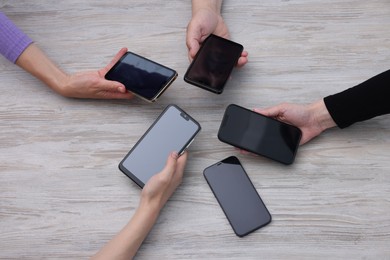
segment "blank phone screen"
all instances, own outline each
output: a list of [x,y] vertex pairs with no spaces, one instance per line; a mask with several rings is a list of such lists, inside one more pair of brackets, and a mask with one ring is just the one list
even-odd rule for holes
[[236,105],[229,105],[226,110],[218,134],[218,138],[222,141],[237,147],[275,160],[287,164],[291,164],[294,160],[296,152],[298,148],[301,137],[301,132],[299,128],[259,114],[255,112]]
[[122,161],[119,166],[121,170],[141,187],[154,175],[162,170],[166,163],[169,154],[174,151],[180,153],[188,146],[200,129],[200,125],[187,114],[176,106],[171,105],[166,108],[155,122],[142,137]]
[[235,232],[239,236],[243,236],[271,222],[271,216],[239,161],[236,157],[232,156],[209,167],[204,170],[204,175],[208,183]]
[[188,82],[218,93],[222,92],[224,86],[229,77],[241,54],[243,49],[242,45],[214,35],[210,35],[204,42],[186,73],[185,80]]
[[156,97],[166,85],[170,83],[174,79],[176,75],[175,71],[162,65],[135,54],[128,51],[114,66],[105,76],[106,79],[118,81],[125,85],[126,89],[147,99],[150,100]]

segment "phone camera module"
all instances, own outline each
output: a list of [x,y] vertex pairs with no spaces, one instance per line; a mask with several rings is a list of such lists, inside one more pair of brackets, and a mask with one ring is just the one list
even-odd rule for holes
[[181,113],[181,115],[187,122],[189,119],[189,118],[187,114],[183,113]]

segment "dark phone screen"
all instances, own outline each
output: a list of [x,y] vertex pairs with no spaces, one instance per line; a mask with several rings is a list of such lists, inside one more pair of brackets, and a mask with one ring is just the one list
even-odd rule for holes
[[301,137],[301,132],[299,128],[287,124],[268,117],[266,117],[255,112],[235,105],[229,105],[227,108],[218,133],[218,138],[222,141],[232,145],[275,160],[287,164],[291,164],[294,160],[296,152],[298,148]]
[[185,77],[186,81],[210,89],[215,92],[221,92],[240,56],[244,47],[239,44],[211,34],[204,42],[186,73]]
[[128,154],[122,161],[119,166],[121,170],[141,187],[155,174],[161,171],[165,165],[169,154],[173,151],[182,152],[193,139],[200,129],[200,125],[192,118],[182,110],[176,106],[170,104],[162,113],[154,123],[141,138]]
[[114,66],[105,76],[106,79],[118,81],[125,85],[126,89],[147,99],[151,100],[158,95],[165,86],[176,76],[176,72],[171,69],[140,56],[130,52],[127,52]]
[[243,236],[271,222],[271,216],[248,176],[237,158],[233,156],[231,156],[209,167],[204,170],[204,175],[208,183],[219,203],[230,223],[235,233],[239,236]]

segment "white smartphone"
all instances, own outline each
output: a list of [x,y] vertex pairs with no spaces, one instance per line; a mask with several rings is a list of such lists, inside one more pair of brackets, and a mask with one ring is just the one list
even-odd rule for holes
[[180,156],[188,146],[189,146],[201,128],[200,124],[183,110],[175,105],[168,105],[152,125],[119,164],[119,169],[126,175],[142,188],[149,179],[163,169],[166,163],[169,154],[174,151],[178,152]]

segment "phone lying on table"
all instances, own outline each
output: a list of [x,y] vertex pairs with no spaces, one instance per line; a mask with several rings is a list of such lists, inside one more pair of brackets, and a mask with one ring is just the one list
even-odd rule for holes
[[185,149],[189,146],[201,128],[200,124],[183,110],[175,105],[168,105],[165,109],[151,126],[119,164],[119,169],[126,175],[142,188],[149,179],[154,175],[160,172],[165,166],[168,156],[171,152],[176,151],[179,155],[183,153]]
[[107,73],[104,77],[108,80],[112,80],[120,82],[125,85],[126,89],[141,98],[147,101],[152,102],[156,101],[161,95],[171,84],[177,77],[177,72],[172,69],[155,62],[131,52],[126,52],[120,59]]
[[237,105],[232,104],[227,107],[220,126],[218,134],[218,139],[221,141],[250,152],[267,157],[274,160],[285,164],[289,164],[293,163],[300,141],[302,134],[300,129],[296,127],[266,116],[260,114]]
[[239,44],[221,37],[211,34],[202,44],[194,59],[190,65],[184,77],[186,82],[207,90],[218,94],[222,93],[225,85],[234,67],[237,63],[243,50],[243,46]]
[[224,212],[236,235],[242,237],[270,223],[272,218],[268,210],[256,190],[240,162],[235,156],[231,156],[215,164],[210,166],[204,170],[204,176],[207,181],[217,200]]

